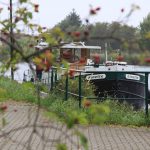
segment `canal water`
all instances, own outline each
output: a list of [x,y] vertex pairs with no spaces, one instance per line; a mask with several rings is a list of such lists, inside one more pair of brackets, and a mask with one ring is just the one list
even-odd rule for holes
[[[26,63],[21,63],[17,65],[17,69],[18,68],[14,73],[14,80],[19,81],[17,82],[22,83],[24,78],[24,74],[28,74],[28,73],[30,69],[29,65]],[[11,78],[11,73],[10,68],[8,71],[4,73],[4,76]]]
[[[27,78],[28,82],[33,75],[31,71],[29,70],[31,70],[28,64],[26,63],[21,63],[17,65],[17,69],[18,68],[14,73],[14,79],[19,82],[22,83],[24,78],[24,75],[26,75],[26,80]],[[47,73],[43,73],[43,79],[44,77],[43,81],[45,79],[49,80],[51,79],[47,79],[51,76]],[[11,76],[11,74],[10,69],[3,75],[10,78]],[[149,74],[148,86],[149,92],[150,90],[150,76]],[[141,65],[141,69],[142,67],[145,71],[147,68],[148,67],[143,68]],[[35,66],[32,67],[35,68]],[[46,82],[45,80],[44,82]]]

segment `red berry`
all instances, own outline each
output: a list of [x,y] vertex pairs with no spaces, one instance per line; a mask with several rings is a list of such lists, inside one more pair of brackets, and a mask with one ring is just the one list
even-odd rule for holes
[[89,32],[88,31],[84,31],[84,36],[89,36]]
[[0,110],[4,111],[7,110],[8,106],[7,108],[7,105],[1,105],[0,108]]
[[121,10],[122,13],[125,11],[123,7]]
[[86,63],[86,59],[84,58],[80,58],[79,63],[82,64]]
[[71,35],[71,32],[67,32],[68,35]]
[[70,77],[74,77],[75,71],[76,70],[70,69],[69,71],[69,75]]
[[150,63],[150,58],[145,58],[145,62],[148,63]]
[[120,55],[118,56],[117,56],[116,60],[119,61],[123,61],[124,57]]
[[96,54],[95,56],[94,54],[94,63],[99,64],[100,62],[100,56]]
[[37,4],[34,5],[34,10],[35,12],[39,12],[39,5]]
[[17,23],[20,19],[20,17],[16,17],[15,19],[15,23]]
[[90,12],[91,16],[92,15],[96,14],[96,10],[95,9],[91,9]]
[[33,47],[33,44],[29,44],[29,47]]
[[91,101],[87,100],[84,100],[83,102],[83,106],[87,108],[91,106],[92,105]]
[[85,19],[86,23],[89,23],[89,19]]
[[77,31],[72,33],[74,34],[73,35],[76,37],[80,37],[81,33]]
[[94,9],[96,10],[97,11],[98,11],[102,8],[98,7]]

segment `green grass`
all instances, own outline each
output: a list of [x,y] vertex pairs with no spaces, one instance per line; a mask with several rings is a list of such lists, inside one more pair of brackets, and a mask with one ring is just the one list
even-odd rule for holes
[[[34,86],[30,83],[20,84],[15,81],[11,81],[10,79],[5,79],[7,78],[0,77],[0,88],[4,90],[2,91],[0,91],[1,92],[0,96],[1,100],[11,99],[14,100],[19,101],[23,101],[34,102],[36,98],[35,90]],[[2,95],[4,96],[1,96]]]
[[[110,108],[111,108],[110,111],[109,117],[107,121],[105,122],[108,124],[113,124],[122,125],[129,126],[127,125],[136,126],[149,126],[150,124],[150,118],[146,118],[145,113],[145,111],[144,110],[140,110],[136,111],[130,106],[126,103],[120,103],[116,101],[107,100],[105,103],[107,103]],[[150,116],[150,113],[149,114]]]
[[[126,104],[122,104],[116,101],[109,100],[102,102],[98,104],[93,99],[92,102],[93,108],[81,108],[80,110],[78,100],[78,98],[69,96],[69,97],[68,101],[64,100],[65,94],[60,92],[60,91],[55,90],[46,97],[42,99],[41,99],[40,103],[42,107],[46,110],[46,114],[51,117],[51,112],[53,112],[58,115],[63,114],[74,115],[74,117],[80,117],[75,119],[77,120],[80,118],[83,122],[87,122],[83,120],[83,116],[87,119],[89,123],[96,123],[96,120],[92,119],[93,118],[98,119],[102,119],[105,123],[106,124],[123,125],[127,126],[131,125],[132,126],[149,126],[150,124],[150,118],[145,118],[145,114],[144,110],[134,111],[133,108]],[[12,100],[29,102],[37,104],[38,103],[37,96],[37,86],[31,83],[26,83],[20,84],[15,81],[12,81],[9,79],[1,77],[0,80],[0,101],[5,101],[10,99]],[[109,109],[105,106],[108,106],[110,109],[109,115],[108,113]],[[87,93],[92,93],[89,88],[89,92]],[[71,83],[75,86],[77,84]],[[43,86],[40,88],[45,89]],[[91,113],[95,113],[94,115]],[[106,112],[106,116],[105,114],[104,112]],[[150,117],[150,112],[149,115]]]

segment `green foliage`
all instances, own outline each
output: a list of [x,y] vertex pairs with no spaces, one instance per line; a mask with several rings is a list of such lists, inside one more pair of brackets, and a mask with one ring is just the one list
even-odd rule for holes
[[[22,53],[26,56],[27,56],[35,52],[35,50],[33,46],[31,45],[36,45],[37,44],[34,38],[35,37],[29,36],[20,35],[20,38],[18,40],[19,45],[22,47],[23,47]],[[20,59],[21,61],[21,56]]]
[[58,27],[56,27],[52,29],[47,31],[47,32],[42,33],[41,32],[40,37],[44,37],[46,40],[46,42],[48,42],[50,46],[54,46],[58,44],[59,44],[60,40],[64,38],[64,34],[60,28]]
[[103,104],[98,104],[100,105],[96,104],[94,105],[92,105],[87,112],[88,114],[88,116],[90,123],[95,124],[99,124],[97,125],[102,124],[108,119],[108,116],[110,112],[110,110],[108,106]]
[[150,39],[149,35],[150,29],[150,14],[147,14],[149,15],[145,18],[144,18],[143,22],[140,23],[140,29],[141,39],[142,37],[141,42],[141,46],[148,50],[150,50]]
[[63,119],[69,129],[74,127],[74,125],[79,124],[83,125],[87,125],[88,123],[88,121],[85,113],[83,112],[78,112],[75,110],[71,110],[73,111],[69,111],[65,112],[64,117],[63,115],[64,118]]
[[80,27],[82,22],[81,21],[80,17],[78,16],[74,10],[67,16],[65,16],[67,17],[63,20],[57,25],[55,26],[59,26],[63,31],[69,31],[70,27],[72,30],[73,26],[75,30],[76,29]]
[[[114,22],[110,24],[111,23],[105,23],[97,22],[97,23],[91,26],[90,35],[91,35],[91,39],[88,40],[88,44],[93,45],[98,45],[102,46],[102,49],[105,49],[105,43],[108,43],[108,49],[113,50],[117,49],[121,49],[121,51],[132,50],[139,50],[138,47],[136,47],[129,43],[135,40],[136,42],[138,36],[136,35],[138,34],[137,29],[131,26],[123,25],[118,22]],[[127,43],[128,45],[128,47],[125,46],[124,43]],[[123,43],[121,42],[124,41]],[[94,38],[95,37],[97,38]]]
[[19,0],[20,3],[25,3],[29,0]]
[[[81,90],[82,88],[82,96],[87,97],[91,97],[89,96],[93,97],[91,96],[95,97],[94,90],[95,90],[95,86],[87,81],[84,80],[84,76],[82,79]],[[75,94],[78,94],[79,88],[79,77],[77,76],[73,77],[69,77],[69,81],[68,86],[69,92],[71,92]],[[66,76],[63,76],[61,80],[59,80],[59,83],[58,83],[56,88],[59,89],[65,89],[65,83],[64,81],[66,80]]]
[[110,111],[108,119],[106,122],[108,124],[115,124],[124,125],[141,126],[145,126],[149,125],[150,121],[150,118],[145,118],[145,114],[144,110],[134,111],[132,107],[126,103],[120,103],[117,101],[115,101],[109,100],[104,103],[106,104],[111,108]]
[[7,123],[5,118],[2,118],[2,127],[5,127]]
[[66,144],[57,144],[57,150],[67,150],[67,148]]
[[17,81],[12,81],[9,79],[8,79],[1,77],[0,80],[0,87],[2,87],[7,93],[8,94],[4,94],[4,98],[7,99],[20,100],[18,101],[23,100],[31,102],[36,101],[35,88],[27,83],[27,84],[25,83],[22,85],[16,82]]
[[[79,124],[85,125],[90,124],[115,124],[128,125],[141,126],[145,126],[149,125],[150,121],[150,118],[146,119],[145,117],[145,113],[143,110],[139,111],[134,111],[132,107],[125,103],[120,103],[116,101],[108,100],[98,104],[96,102],[92,101],[90,106],[89,107],[85,107],[85,105],[81,105],[84,107],[80,108],[77,99],[75,98],[70,97],[67,101],[63,100],[64,94],[60,94],[62,93],[55,91],[53,92],[52,92],[46,97],[41,100],[41,106],[47,110],[47,111],[46,115],[50,118],[57,119],[61,120],[66,123],[68,128],[71,128]],[[27,102],[37,103],[37,99],[35,86],[31,83],[26,83],[20,84],[16,82],[9,79],[3,78],[1,76],[0,81],[0,96],[2,95],[3,99],[9,99],[21,101],[23,100]]]
[[0,88],[0,100],[4,99],[7,95],[7,90],[2,88]]
[[84,134],[80,133],[82,132],[76,131],[76,135],[80,137],[80,141],[82,146],[83,146],[85,150],[88,150],[88,141]]

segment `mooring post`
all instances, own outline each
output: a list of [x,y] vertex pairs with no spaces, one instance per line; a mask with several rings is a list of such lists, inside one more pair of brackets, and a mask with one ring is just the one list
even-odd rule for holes
[[81,73],[80,71],[79,78],[79,92],[78,90],[79,98],[79,108],[81,108],[81,99],[82,99],[81,95],[82,91],[81,84]]
[[65,100],[68,100],[68,81],[69,81],[68,77],[68,73],[67,71],[66,77],[65,90]]
[[51,90],[53,90],[53,67],[51,70]]
[[147,118],[148,116],[148,73],[145,73],[145,114]]

